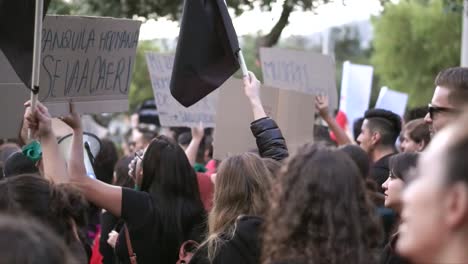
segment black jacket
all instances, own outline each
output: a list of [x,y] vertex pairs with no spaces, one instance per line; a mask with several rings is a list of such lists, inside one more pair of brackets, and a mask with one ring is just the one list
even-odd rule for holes
[[237,226],[233,239],[225,239],[225,243],[221,244],[212,263],[209,262],[207,254],[207,247],[202,247],[195,253],[189,264],[258,264],[260,260],[261,247],[260,244],[260,227],[263,222],[262,218],[256,217],[246,216],[241,218],[237,222]]
[[270,158],[279,161],[286,159],[289,155],[285,140],[282,134],[280,129],[274,120],[268,117],[264,117],[266,118],[259,119],[251,123],[251,130],[253,134],[256,139],[256,143],[259,151],[259,155],[264,158]]

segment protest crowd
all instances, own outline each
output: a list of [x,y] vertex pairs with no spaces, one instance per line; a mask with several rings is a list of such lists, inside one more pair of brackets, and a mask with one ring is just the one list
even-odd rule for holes
[[[218,115],[225,113],[231,104],[240,108],[208,128],[202,121],[190,127],[164,125],[160,101],[143,103],[133,114],[131,125],[124,138],[97,137],[86,130],[77,101],[66,100],[67,114],[57,116],[53,104],[33,97],[21,106],[22,120],[18,120],[17,138],[1,141],[0,149],[0,264],[85,264],[419,264],[468,264],[468,71],[466,67],[441,68],[434,80],[433,96],[427,107],[406,110],[404,116],[384,108],[371,108],[352,121],[332,103],[332,93],[300,94],[275,90],[264,86],[252,72],[244,71],[242,81],[228,80],[230,92],[238,91],[241,97],[219,97]],[[178,45],[170,87],[172,96],[186,109],[218,88],[243,65],[237,61],[238,46],[224,42],[234,52],[209,69],[211,73],[193,72],[191,60],[206,62],[214,57],[190,56],[183,43]],[[55,121],[60,121],[72,133],[65,137],[58,135]],[[313,127],[307,141],[299,137],[299,128]],[[117,70],[118,92],[124,91],[123,71]],[[8,54],[10,47],[0,46],[15,70],[15,57]],[[242,152],[229,149],[248,142],[254,145]],[[231,42],[233,33],[227,25],[226,36]],[[101,83],[104,91],[111,84],[106,80]],[[248,130],[247,139],[236,132]],[[190,119],[191,110],[185,110],[186,121]],[[234,62],[228,67],[224,64],[230,59]],[[137,34],[125,41],[137,40]],[[155,62],[149,54],[148,64]]]

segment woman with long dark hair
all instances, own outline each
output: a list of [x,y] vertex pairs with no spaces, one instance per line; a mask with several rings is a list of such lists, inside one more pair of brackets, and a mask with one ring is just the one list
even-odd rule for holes
[[[139,264],[152,263],[173,263],[177,261],[179,248],[184,241],[189,240],[202,241],[206,217],[203,205],[200,199],[196,175],[189,162],[183,150],[175,143],[165,137],[158,137],[152,141],[141,158],[142,167],[141,174],[142,178],[141,191],[111,185],[98,181],[87,176],[83,158],[83,142],[81,120],[71,107],[72,116],[63,119],[74,131],[70,161],[68,165],[68,177],[61,177],[62,181],[69,182],[80,190],[87,200],[106,210],[115,216],[123,219],[126,225],[117,242],[116,253],[122,263],[130,263],[136,259]],[[47,109],[39,103],[35,112],[27,111],[27,126],[40,138],[51,138],[50,116]],[[45,140],[40,143],[45,151],[44,160],[48,160],[48,156],[55,156],[58,149],[54,140]],[[59,160],[55,160],[55,166],[63,167]]]
[[296,155],[287,163],[273,188],[269,212],[266,220],[263,245],[262,263],[267,264],[339,264],[346,263],[375,264],[377,259],[377,250],[380,244],[381,232],[373,206],[366,194],[366,189],[359,171],[354,162],[343,152],[315,145],[307,145],[299,149]]

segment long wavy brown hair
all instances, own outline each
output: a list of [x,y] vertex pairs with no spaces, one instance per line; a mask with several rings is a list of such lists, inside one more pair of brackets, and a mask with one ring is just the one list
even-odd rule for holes
[[382,232],[372,205],[368,197],[363,179],[355,163],[343,152],[315,145],[306,145],[299,150],[295,157],[288,161],[274,185],[270,204],[271,208],[266,219],[262,255],[262,264],[281,263],[342,264],[346,263],[361,264],[376,264],[377,250],[381,242]]
[[209,215],[209,232],[207,240],[204,244],[208,249],[208,259],[212,262],[216,255],[217,250],[222,243],[224,238],[232,238],[236,227],[235,223],[239,216],[243,215],[258,216],[264,216],[267,208],[269,197],[271,174],[261,158],[257,155],[252,153],[243,153],[243,154],[230,157],[223,161],[220,166],[215,180],[214,205]]

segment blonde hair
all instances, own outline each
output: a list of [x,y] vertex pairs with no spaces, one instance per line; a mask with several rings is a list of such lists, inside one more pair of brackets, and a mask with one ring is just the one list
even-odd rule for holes
[[207,239],[202,246],[206,246],[208,250],[208,258],[211,263],[214,259],[220,246],[223,242],[221,235],[226,239],[232,239],[234,235],[236,227],[236,221],[240,215],[244,215],[263,216],[266,210],[268,202],[270,188],[271,174],[261,158],[255,154],[251,153],[246,153],[230,157],[223,161],[220,166],[215,180],[214,205],[208,219],[208,223],[209,229]]

